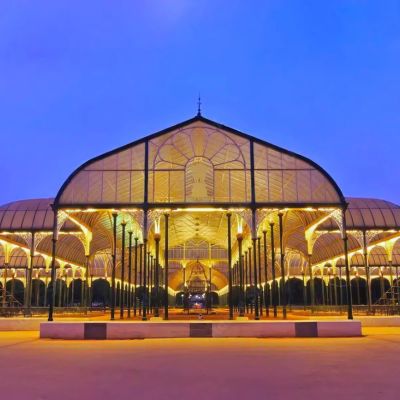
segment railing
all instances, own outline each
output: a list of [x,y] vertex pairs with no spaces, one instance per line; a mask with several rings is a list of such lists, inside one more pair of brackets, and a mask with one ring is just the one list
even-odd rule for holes
[[400,301],[400,287],[396,285],[397,286],[391,286],[389,290],[388,290],[380,297],[376,303],[376,305],[393,306],[399,306]]

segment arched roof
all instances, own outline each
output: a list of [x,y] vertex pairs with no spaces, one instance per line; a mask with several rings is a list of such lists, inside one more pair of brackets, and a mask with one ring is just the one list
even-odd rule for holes
[[[274,205],[344,205],[344,197],[339,187],[326,171],[314,162],[302,156],[202,117],[198,116],[189,120],[99,156],[85,163],[72,173],[62,186],[55,199],[56,208],[80,207],[97,208],[130,207],[147,203],[162,204],[213,203],[240,204],[249,203],[253,200],[259,204]],[[201,177],[203,190],[193,190],[193,186],[199,182],[196,163],[201,163],[206,170]],[[250,183],[254,181],[254,194]]]
[[[366,198],[345,197],[348,204],[346,212],[346,221],[347,229],[351,230],[361,229],[359,230],[388,229],[398,229],[400,226],[400,206],[385,200]],[[321,225],[321,229],[337,229],[337,225],[330,220]]]
[[[0,231],[51,231],[53,228],[53,224],[54,216],[52,208],[53,198],[42,198],[40,199],[34,199],[22,200],[8,203],[4,205],[0,206]],[[65,229],[73,229],[74,225],[70,222],[66,222]]]

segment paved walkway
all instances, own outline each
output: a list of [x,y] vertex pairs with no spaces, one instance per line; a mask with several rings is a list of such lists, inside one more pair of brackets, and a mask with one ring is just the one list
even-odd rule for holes
[[128,398],[193,400],[222,399],[337,399],[399,399],[400,328],[364,328],[366,336],[361,338],[311,339],[194,339],[112,341],[67,341],[39,340],[37,332],[0,332],[0,356],[1,398],[9,400],[16,399],[86,399],[105,399],[116,400]]

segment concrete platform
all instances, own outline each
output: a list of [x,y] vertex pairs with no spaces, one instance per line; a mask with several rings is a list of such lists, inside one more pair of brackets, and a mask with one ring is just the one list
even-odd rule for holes
[[361,321],[338,320],[340,321],[198,321],[177,321],[119,322],[115,321],[99,322],[41,322],[40,327],[40,338],[79,340],[88,339],[92,340],[121,339],[166,338],[251,338],[280,337],[284,338],[295,337],[354,337],[361,336]]

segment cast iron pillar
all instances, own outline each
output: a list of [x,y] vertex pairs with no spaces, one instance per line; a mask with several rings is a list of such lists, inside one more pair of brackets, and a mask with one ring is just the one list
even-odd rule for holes
[[259,314],[259,303],[258,298],[259,300],[258,286],[257,265],[257,238],[253,236],[252,240],[253,244],[253,253],[254,283],[254,295],[255,315],[255,320],[259,320],[260,319]]
[[136,317],[137,313],[137,276],[138,252],[138,237],[135,237],[135,251],[134,270],[134,286],[133,303],[133,307],[134,317]]
[[127,315],[129,319],[131,317],[132,297],[132,242],[133,232],[130,230],[128,233],[128,296],[127,300],[128,302],[127,307],[128,311]]
[[369,263],[367,245],[366,231],[363,231],[363,250],[364,264],[366,276],[366,294],[368,309],[369,314],[371,311],[371,285],[370,276]]
[[164,269],[164,288],[165,286],[164,295],[164,319],[168,321],[169,315],[168,317],[169,307],[169,298],[168,294],[169,276],[168,278],[169,270],[169,216],[166,212],[164,215],[165,224],[164,253],[164,260],[165,264]]
[[52,249],[51,272],[51,276],[52,294],[50,297],[49,304],[48,321],[53,321],[53,315],[55,299],[56,283],[55,284],[56,276],[56,247],[58,236],[58,231],[57,227],[58,219],[58,213],[56,209],[54,209],[53,229],[52,244]]
[[259,280],[258,278],[259,286],[259,304],[260,316],[263,316],[263,295],[262,280],[262,276],[261,257],[261,238],[257,236],[258,252],[258,274]]
[[159,317],[159,250],[160,236],[159,232],[154,234],[155,246],[155,261],[154,282],[154,288],[155,286],[154,295],[155,299],[154,314],[155,317]]
[[263,245],[264,255],[263,253],[264,259],[264,292],[263,290],[264,296],[264,303],[266,312],[266,316],[269,317],[269,304],[268,297],[269,293],[268,278],[268,269],[267,248],[267,231],[263,229]]
[[312,264],[311,260],[312,258],[312,254],[308,254],[308,258],[309,276],[309,280],[310,300],[310,305],[312,309],[315,305],[315,291],[313,273],[312,268]]
[[238,233],[237,235],[238,245],[238,249],[239,253],[238,258],[239,280],[239,316],[242,317],[244,316],[244,309],[243,288],[243,275],[242,254],[242,245],[243,237],[242,233]]
[[139,255],[139,266],[140,264],[139,273],[139,284],[140,290],[139,295],[140,293],[139,306],[139,314],[140,316],[142,312],[143,298],[143,260],[143,243],[141,243],[139,247],[140,254]]
[[124,314],[125,292],[125,239],[126,223],[124,220],[121,224],[122,230],[122,238],[121,236],[122,241],[121,248],[122,246],[121,255],[121,281],[120,300],[120,319],[124,319]]
[[344,252],[345,260],[346,282],[347,303],[348,307],[347,312],[348,319],[352,320],[353,318],[352,301],[351,284],[350,277],[350,272],[348,254],[348,240],[346,226],[345,215],[344,210],[342,215],[343,233]]
[[143,282],[142,305],[142,320],[145,321],[147,320],[147,306],[148,298],[147,300],[148,295],[147,290],[147,257],[147,238],[143,239],[143,278],[142,276]]
[[117,236],[117,219],[118,215],[116,212],[112,213],[113,221],[113,245],[112,266],[111,289],[111,320],[115,320],[115,306],[116,284],[116,264]]
[[231,238],[231,213],[227,213],[227,230],[228,238],[227,236],[228,241],[227,245],[228,249],[228,297],[229,315],[229,319],[232,320],[233,318],[233,299],[232,286],[233,288],[232,281],[232,259]]
[[274,318],[276,318],[277,316],[276,288],[277,284],[276,283],[275,262],[275,255],[274,234],[274,222],[272,221],[269,223],[271,232],[270,231],[271,241],[271,266],[272,278],[271,293],[271,297],[273,309]]
[[282,297],[283,317],[285,319],[287,315],[286,304],[287,306],[286,291],[285,274],[285,270],[284,259],[285,255],[283,243],[283,213],[280,212],[278,215],[279,219],[279,225],[280,247],[280,256],[281,278],[282,288],[281,293]]

